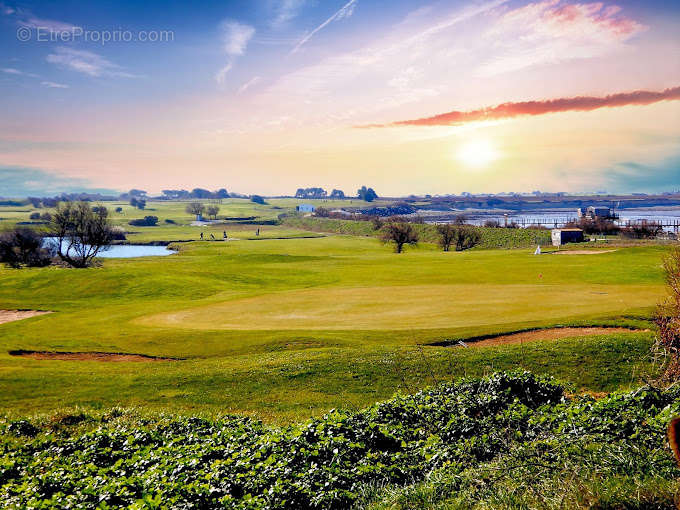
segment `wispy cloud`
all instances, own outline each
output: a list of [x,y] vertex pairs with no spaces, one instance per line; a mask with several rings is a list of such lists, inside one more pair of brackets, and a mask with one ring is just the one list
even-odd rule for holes
[[558,0],[547,0],[542,2],[531,3],[507,12],[484,34],[484,38],[497,49],[496,55],[481,66],[479,72],[480,76],[489,76],[518,70],[531,66],[556,63],[572,59],[597,57],[612,51],[647,28],[640,23],[621,14],[622,9],[615,5],[607,5],[603,2],[589,3],[571,3]]
[[57,47],[53,53],[49,54],[46,58],[47,62],[68,69],[94,77],[108,76],[127,77],[134,77],[134,75],[124,71],[120,66],[108,60],[102,56],[96,53],[84,50],[78,50],[68,47]]
[[330,17],[325,21],[303,37],[293,49],[291,53],[295,53],[311,39],[315,35],[333,22],[348,18],[352,15],[359,0],[350,0]]
[[54,20],[38,18],[33,16],[29,16],[18,20],[18,24],[28,28],[47,31],[54,33],[73,32],[81,27],[68,23]]
[[220,28],[224,52],[229,58],[227,64],[221,68],[215,76],[216,80],[219,84],[223,84],[228,73],[233,67],[235,59],[245,54],[248,44],[256,32],[255,27],[232,20],[225,20],[220,24]]
[[254,86],[261,81],[261,77],[257,76],[255,76],[240,87],[238,91],[238,94],[242,94],[246,92],[249,89]]
[[42,81],[41,84],[42,85],[49,88],[57,88],[64,89],[69,88],[69,86],[65,84],[58,83],[50,81]]
[[27,72],[14,68],[2,68],[1,71],[7,74],[9,74],[17,76],[25,76],[33,78],[38,78],[39,76],[38,75],[33,73]]
[[288,23],[297,17],[302,8],[307,4],[307,0],[281,0],[278,4],[275,10],[276,14],[271,23],[272,27],[278,28]]
[[631,92],[613,94],[601,97],[591,96],[581,96],[537,101],[511,102],[475,110],[463,111],[453,111],[433,116],[416,119],[399,121],[387,124],[378,124],[359,127],[435,126],[445,126],[458,125],[473,122],[505,119],[523,116],[535,116],[555,113],[575,111],[590,111],[602,108],[610,108],[637,105],[647,105],[663,101],[680,100],[680,86],[658,91],[650,91],[642,90]]

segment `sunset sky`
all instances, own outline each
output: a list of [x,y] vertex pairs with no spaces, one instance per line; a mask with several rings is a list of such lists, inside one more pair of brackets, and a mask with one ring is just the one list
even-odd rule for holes
[[395,0],[255,0],[206,2],[104,1],[0,2],[0,196],[39,195],[79,189],[113,189],[222,188],[241,193],[292,194],[299,187],[319,186],[353,192],[364,184],[384,195],[517,191],[571,191],[650,192],[680,189],[680,2],[660,1],[579,2],[551,0],[533,3],[497,0],[487,2]]

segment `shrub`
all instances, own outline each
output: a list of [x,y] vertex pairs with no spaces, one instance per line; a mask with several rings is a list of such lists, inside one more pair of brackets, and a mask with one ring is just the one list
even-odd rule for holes
[[318,207],[315,211],[314,216],[319,217],[329,217],[330,215],[330,211],[326,208],[322,207]]
[[40,215],[40,219],[43,221],[47,222],[51,222],[52,220],[52,216],[50,213],[46,212],[45,212]]
[[664,231],[660,224],[643,220],[642,222],[629,225],[621,229],[621,234],[625,237],[635,239],[652,239],[660,235]]
[[663,379],[669,382],[680,381],[680,248],[676,246],[664,261],[664,267],[666,280],[670,295],[666,302],[660,305],[656,314],[656,323],[658,327],[658,333],[657,342],[666,355],[666,364]]
[[176,222],[174,220],[170,219],[166,219],[163,221],[167,224],[176,224]]
[[157,226],[159,219],[157,216],[146,216],[142,219],[135,219],[130,221],[129,224],[133,226],[139,226],[148,227]]
[[499,221],[494,219],[490,219],[492,220],[487,220],[484,222],[484,226],[488,228],[499,228],[501,225]]
[[251,202],[262,205],[265,205],[266,203],[265,199],[261,196],[257,195],[252,195],[250,199]]
[[33,230],[26,228],[16,228],[14,230],[0,234],[0,262],[4,263],[13,268],[19,268],[23,266],[32,267],[43,267],[49,265],[55,255],[55,247],[52,245],[43,246],[43,238]]
[[123,212],[123,208],[121,207],[116,207],[115,212],[117,213],[121,213]]
[[31,214],[30,213],[29,219],[32,220],[40,220],[40,216],[41,216],[39,212],[35,212]]
[[126,240],[126,230],[119,226],[113,226],[111,229],[112,240]]

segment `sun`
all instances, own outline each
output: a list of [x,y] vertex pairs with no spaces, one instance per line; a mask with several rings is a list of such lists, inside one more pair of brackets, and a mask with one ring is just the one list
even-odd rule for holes
[[466,166],[474,168],[482,168],[487,166],[499,157],[498,151],[491,141],[487,139],[473,139],[463,143],[459,148],[457,154],[457,159]]

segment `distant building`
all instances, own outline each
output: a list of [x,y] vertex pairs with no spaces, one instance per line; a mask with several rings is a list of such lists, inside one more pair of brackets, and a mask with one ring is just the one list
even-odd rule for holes
[[299,204],[296,209],[298,212],[313,213],[316,209],[314,205],[308,204]]
[[589,206],[586,208],[579,208],[577,212],[579,219],[584,218],[592,220],[603,219],[612,219],[617,218],[612,208],[604,207]]
[[584,235],[583,230],[575,228],[566,228],[562,229],[552,229],[552,242],[553,246],[560,246],[567,243],[578,243],[584,241]]

